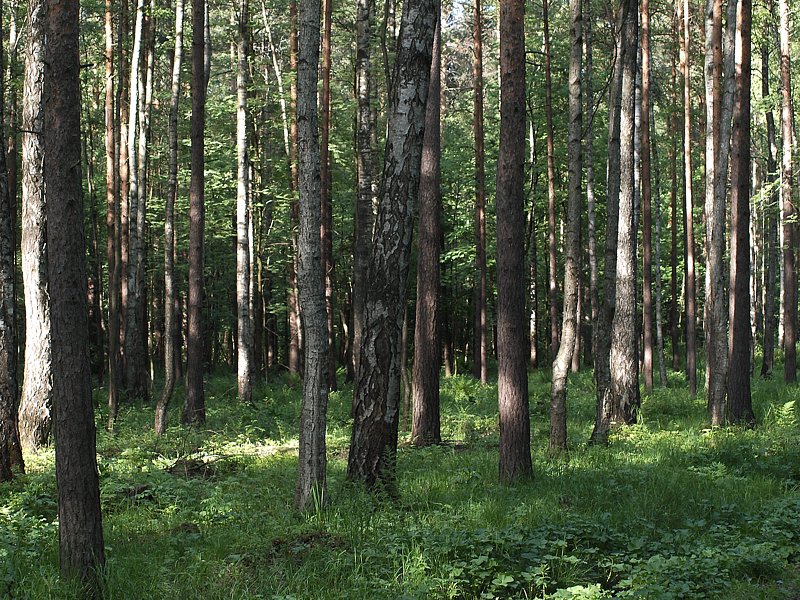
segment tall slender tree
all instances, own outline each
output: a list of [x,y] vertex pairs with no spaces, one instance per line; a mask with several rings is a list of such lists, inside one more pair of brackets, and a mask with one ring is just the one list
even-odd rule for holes
[[26,325],[24,370],[19,415],[20,433],[23,446],[31,451],[47,443],[50,434],[52,405],[51,332],[48,300],[47,271],[44,165],[44,111],[43,100],[46,15],[46,1],[34,0],[28,3],[28,33],[25,51],[25,75],[22,122],[22,215],[21,246]]
[[581,0],[570,0],[570,28],[569,93],[569,191],[567,213],[567,232],[564,286],[564,299],[561,344],[553,366],[551,397],[549,452],[556,455],[567,450],[566,409],[567,376],[578,334],[579,322],[577,318],[579,294],[580,230],[582,166],[581,136],[583,114],[581,76],[583,36]]
[[653,388],[653,316],[652,281],[653,277],[652,266],[652,235],[653,225],[652,221],[651,150],[650,138],[651,88],[650,84],[651,74],[650,37],[650,0],[640,0],[640,24],[641,28],[640,43],[642,57],[641,72],[641,168],[642,252],[643,261],[642,284],[643,293],[642,300],[643,319],[642,332],[643,354],[642,368],[645,390],[649,393]]
[[790,24],[788,0],[779,0],[780,73],[781,81],[781,123],[782,145],[781,188],[783,225],[783,287],[784,357],[784,378],[787,383],[797,382],[796,365],[797,324],[798,320],[797,295],[796,218],[797,211],[794,204],[793,165],[793,116],[791,78],[790,43]]
[[388,111],[387,137],[384,156],[383,176],[379,193],[369,272],[369,283],[365,307],[365,319],[359,368],[356,376],[354,422],[348,461],[347,479],[364,482],[368,487],[382,486],[390,493],[396,493],[395,471],[400,399],[400,347],[407,279],[410,259],[414,201],[419,189],[421,158],[433,39],[437,17],[435,0],[405,0],[403,10]]
[[191,85],[192,107],[190,124],[191,134],[191,167],[189,221],[189,271],[187,365],[187,392],[182,419],[184,423],[198,425],[205,422],[205,401],[203,379],[204,372],[203,333],[204,283],[203,279],[205,206],[204,199],[204,142],[206,81],[205,72],[205,43],[204,30],[205,0],[192,0],[192,74]]
[[500,107],[500,141],[497,172],[496,206],[497,214],[497,335],[498,391],[500,426],[499,474],[502,481],[511,482],[530,477],[532,473],[525,336],[524,239],[524,210],[523,206],[525,90],[524,0],[501,0],[499,17],[500,39],[501,102]]
[[419,218],[416,313],[414,339],[414,359],[412,379],[413,399],[412,442],[419,447],[441,442],[439,395],[439,383],[441,360],[441,350],[439,340],[439,310],[438,297],[440,285],[441,213],[440,119],[441,65],[441,25],[438,21],[433,43],[431,68],[421,166],[419,197]]
[[550,338],[551,358],[555,361],[559,341],[557,299],[558,294],[556,248],[556,211],[554,129],[553,124],[552,101],[551,61],[548,0],[543,0],[542,5],[543,33],[543,41],[545,64],[545,101],[547,144],[548,215],[548,266],[549,270],[548,291],[548,297],[550,309]]
[[80,167],[79,1],[70,0],[63,2],[49,2],[46,20],[44,131],[45,157],[44,180],[48,195],[47,214],[48,275],[52,324],[53,392],[58,500],[59,543],[61,571],[64,576],[77,578],[87,586],[85,597],[100,597],[99,579],[105,560],[100,505],[99,482],[96,460],[95,433],[87,334],[88,328],[83,210]]
[[755,418],[752,406],[750,379],[751,340],[750,317],[750,240],[751,127],[750,120],[751,70],[751,28],[752,6],[751,0],[739,0],[737,15],[737,32],[735,50],[736,93],[734,102],[731,168],[731,250],[729,296],[730,315],[728,393],[728,419],[733,422],[754,424]]
[[639,372],[636,327],[636,238],[634,206],[634,178],[635,98],[637,59],[638,21],[638,0],[625,0],[623,35],[622,74],[620,125],[620,170],[619,219],[617,247],[615,307],[611,333],[611,387],[614,409],[623,423],[635,423],[640,403],[638,376]]
[[473,132],[475,144],[474,156],[475,164],[475,200],[476,278],[474,312],[474,345],[473,375],[485,385],[488,381],[487,324],[487,280],[485,204],[486,200],[484,122],[483,48],[482,5],[481,0],[475,0],[473,6],[473,27],[472,31],[473,49]]
[[326,451],[325,438],[328,391],[327,370],[328,366],[327,325],[320,231],[321,209],[320,154],[317,109],[317,87],[319,67],[320,25],[320,0],[301,0],[299,6],[297,96],[297,142],[300,225],[298,240],[297,278],[299,297],[303,310],[305,365],[300,431],[298,477],[295,494],[295,503],[298,509],[306,510],[315,497],[324,502],[326,493]]

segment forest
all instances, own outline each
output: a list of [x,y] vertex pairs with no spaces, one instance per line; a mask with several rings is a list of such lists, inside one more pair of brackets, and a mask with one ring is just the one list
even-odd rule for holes
[[0,584],[0,598],[238,599],[359,598],[654,598],[800,598],[800,389],[797,382],[799,169],[795,112],[800,9],[796,0],[354,0],[82,0],[3,0],[0,4]]

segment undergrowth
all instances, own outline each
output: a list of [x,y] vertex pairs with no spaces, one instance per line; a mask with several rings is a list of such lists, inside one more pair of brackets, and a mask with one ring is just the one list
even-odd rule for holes
[[[426,449],[412,449],[404,432],[399,453],[399,500],[376,497],[345,481],[352,389],[331,394],[329,418],[329,502],[312,514],[299,515],[292,508],[301,387],[298,380],[286,375],[260,387],[251,406],[237,403],[233,378],[212,376],[207,386],[208,422],[202,431],[179,427],[176,397],[167,435],[160,439],[153,434],[151,406],[125,406],[113,434],[98,427],[98,454],[107,560],[104,582],[107,598],[114,599],[486,598],[799,598],[800,546],[800,428],[795,407],[800,390],[771,381],[754,382],[754,401],[759,425],[754,429],[707,429],[703,398],[691,399],[677,374],[671,374],[670,387],[644,397],[640,423],[613,433],[609,448],[586,445],[594,416],[593,383],[589,372],[571,377],[569,388],[569,460],[547,460],[549,382],[547,373],[531,374],[530,387],[534,480],[512,487],[498,483],[496,389],[459,375],[442,381],[443,445]],[[28,474],[0,487],[0,598],[74,598],[75,590],[58,578],[56,495],[52,449],[27,457]]]

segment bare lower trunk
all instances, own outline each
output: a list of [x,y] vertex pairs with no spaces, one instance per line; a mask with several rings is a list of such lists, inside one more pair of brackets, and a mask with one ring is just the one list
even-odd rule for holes
[[545,102],[547,137],[548,218],[548,259],[549,271],[548,297],[550,309],[550,348],[552,361],[556,359],[559,341],[557,299],[558,293],[556,255],[556,208],[555,185],[554,146],[554,132],[552,110],[551,60],[550,45],[548,0],[544,0],[542,5],[544,40],[545,66]]
[[652,257],[652,182],[651,177],[650,108],[651,96],[650,80],[651,76],[650,65],[650,13],[649,0],[641,0],[640,12],[641,28],[641,40],[640,44],[642,56],[641,77],[641,181],[643,260],[642,286],[643,292],[642,300],[643,314],[642,332],[643,354],[643,374],[645,391],[651,392],[653,388],[653,309],[652,288],[653,284]]
[[484,155],[483,90],[482,13],[480,0],[475,0],[473,7],[473,128],[475,147],[474,153],[475,161],[475,226],[476,256],[475,260],[476,274],[475,299],[473,326],[474,364],[473,375],[484,384],[488,382],[487,327],[487,278],[486,255],[485,206],[486,189]]

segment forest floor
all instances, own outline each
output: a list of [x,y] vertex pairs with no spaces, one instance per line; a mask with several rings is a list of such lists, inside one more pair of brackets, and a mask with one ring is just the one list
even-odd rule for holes
[[[107,561],[106,598],[124,600],[148,599],[453,598],[800,598],[800,387],[785,388],[779,372],[772,381],[753,381],[757,429],[707,429],[703,398],[691,399],[679,373],[670,374],[670,387],[644,397],[640,424],[616,431],[608,448],[586,446],[594,416],[593,384],[590,372],[571,377],[569,388],[569,460],[550,461],[547,457],[549,374],[540,371],[530,377],[534,480],[512,487],[498,483],[496,386],[484,387],[465,375],[442,380],[442,423],[445,445],[422,450],[411,448],[402,433],[398,468],[400,499],[375,498],[345,481],[352,388],[331,394],[329,414],[329,502],[311,514],[299,515],[292,509],[301,385],[288,375],[259,387],[253,406],[237,404],[233,377],[211,377],[207,389],[208,420],[204,430],[188,430],[177,425],[181,395],[172,401],[171,426],[162,440],[154,437],[151,406],[124,407],[114,434],[98,429],[98,451]],[[56,496],[52,449],[27,458],[28,474],[0,487],[0,598],[75,598],[75,591],[58,579]]]

